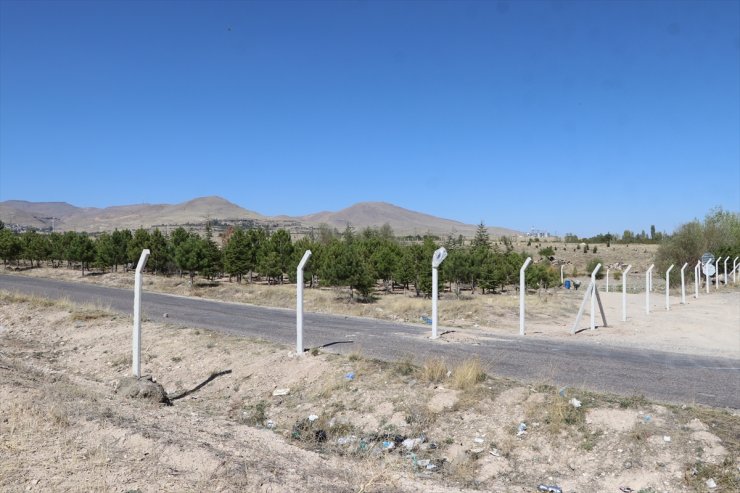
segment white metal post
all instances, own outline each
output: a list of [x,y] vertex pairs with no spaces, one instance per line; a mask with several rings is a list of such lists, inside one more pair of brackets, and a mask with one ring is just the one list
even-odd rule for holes
[[674,264],[670,264],[672,265],[667,269],[666,274],[666,285],[665,289],[666,297],[666,311],[670,310],[669,289],[670,291],[670,271],[674,268]]
[[705,284],[706,286],[706,293],[709,295],[711,282],[710,283],[709,265],[711,265],[711,261],[709,261],[704,265],[706,280]]
[[140,362],[141,358],[141,300],[142,278],[142,271],[150,254],[150,249],[144,249],[141,254],[135,273],[134,302],[133,331],[132,356],[132,369],[134,377],[141,378],[141,366]]
[[627,307],[626,309],[627,304],[626,300],[627,288],[627,275],[632,266],[630,263],[622,273],[623,288],[622,293],[623,294],[622,299],[622,322],[626,321],[627,317]]
[[610,292],[609,291],[609,278],[610,270],[611,269],[607,268],[606,273],[606,293]]
[[681,304],[686,304],[685,291],[685,269],[688,265],[687,261],[681,268],[680,272],[681,278]]
[[727,285],[728,283],[727,265],[728,259],[729,261],[729,256],[727,256],[724,261],[724,285]]
[[736,282],[737,264],[739,258],[740,260],[740,255],[733,260],[733,284],[737,283]]
[[596,285],[596,273],[601,269],[601,265],[599,262],[594,269],[591,274],[591,285],[592,289],[591,298],[590,330],[595,330],[595,302],[597,286]]
[[560,269],[560,273],[561,285],[563,285],[564,281],[564,270],[565,264],[562,264]]
[[519,332],[522,337],[525,333],[525,295],[526,291],[525,276],[525,271],[532,261],[531,257],[528,256],[520,270],[520,332]]
[[715,270],[715,288],[718,289],[719,287],[719,279],[720,261],[722,257],[717,257],[714,262]]
[[646,273],[646,313],[649,314],[650,312],[650,292],[652,272],[654,265],[653,263],[648,269]]
[[700,284],[701,276],[701,261],[700,259],[695,267],[695,298],[698,299],[699,295]]
[[305,266],[312,254],[311,250],[307,250],[303,256],[297,267],[297,283],[296,288],[297,292],[296,305],[296,354],[300,356],[304,354],[303,339],[303,301],[304,279],[304,270]]
[[432,335],[431,339],[436,339],[439,337],[437,333],[438,319],[438,267],[447,256],[447,252],[445,248],[440,248],[434,252],[432,263]]

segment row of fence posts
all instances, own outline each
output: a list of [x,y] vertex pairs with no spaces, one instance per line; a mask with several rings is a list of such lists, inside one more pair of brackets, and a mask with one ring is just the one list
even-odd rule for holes
[[[137,377],[141,377],[141,301],[142,273],[150,253],[149,249],[143,249],[135,273],[134,299],[132,372]],[[304,354],[303,341],[303,274],[305,266],[313,253],[308,249],[304,254],[297,268],[296,325],[296,354]],[[597,289],[596,276],[602,265],[598,264],[592,271],[589,284],[572,330],[574,334],[589,297],[591,301],[591,313],[590,328],[595,329],[595,303],[598,302],[604,326],[607,325],[603,307]],[[447,256],[447,252],[443,247],[434,252],[432,262],[432,339],[438,339],[438,268]],[[528,256],[520,270],[519,288],[520,302],[519,335],[525,335],[525,299],[526,291],[525,272],[533,259]],[[627,293],[627,277],[632,265],[628,265],[622,272],[622,322],[626,321],[627,317],[626,297]],[[650,294],[653,285],[652,281],[653,263],[646,272],[646,313],[650,314]],[[699,297],[702,260],[699,260],[694,268],[695,288],[695,298]],[[671,265],[666,272],[666,310],[670,310],[670,273],[675,265]],[[681,304],[685,304],[685,270],[689,263],[685,263],[681,268]],[[716,270],[716,279],[715,288],[719,289],[720,281],[719,266],[721,257],[715,260]],[[733,284],[736,283],[737,270],[739,257],[734,258],[732,267]],[[706,292],[710,293],[710,269],[705,266],[704,273],[706,277]],[[728,255],[724,261],[724,285],[728,284],[727,264],[730,259]],[[610,268],[606,270],[606,292],[609,292],[609,280]],[[561,265],[561,285],[564,281],[563,274],[564,265]],[[711,265],[712,261],[708,261],[706,266]]]

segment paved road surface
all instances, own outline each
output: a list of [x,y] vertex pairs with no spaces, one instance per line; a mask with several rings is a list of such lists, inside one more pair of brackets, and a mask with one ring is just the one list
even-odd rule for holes
[[[626,395],[641,394],[652,399],[677,403],[696,403],[740,409],[740,360],[689,355],[570,341],[557,341],[514,336],[482,336],[474,343],[429,340],[430,330],[428,326],[407,325],[371,319],[306,313],[304,317],[304,342],[307,347],[326,346],[326,350],[348,352],[359,348],[367,355],[386,360],[392,360],[412,355],[417,362],[431,356],[443,356],[453,361],[478,355],[491,374],[528,381],[550,383],[557,386],[569,385]],[[142,295],[142,312],[150,319],[178,325],[207,328],[295,345],[295,311],[174,296],[144,291]],[[32,293],[51,298],[66,298],[78,302],[96,302],[121,312],[132,313],[133,291],[86,284],[25,277],[0,275],[0,289]],[[168,312],[167,320],[161,317]]]

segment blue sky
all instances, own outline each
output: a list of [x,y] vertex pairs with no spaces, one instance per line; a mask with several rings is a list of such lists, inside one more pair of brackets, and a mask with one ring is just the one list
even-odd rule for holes
[[65,201],[81,206],[179,202],[206,195],[220,195],[248,209],[271,215],[337,210],[360,201],[382,201],[447,218],[525,230],[535,227],[563,234],[649,229],[651,224],[667,231],[716,207],[740,211],[740,1],[421,2],[363,1],[327,2],[125,2],[1,1],[0,6],[0,200]]

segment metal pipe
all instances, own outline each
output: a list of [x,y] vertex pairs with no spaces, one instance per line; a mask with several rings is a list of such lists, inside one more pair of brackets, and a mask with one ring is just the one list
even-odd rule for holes
[[135,273],[134,300],[133,331],[132,354],[132,369],[134,377],[141,378],[141,300],[142,280],[142,271],[150,254],[150,249],[144,249],[141,254]]
[[716,266],[715,273],[715,289],[718,290],[719,288],[719,278],[720,274],[719,271],[720,263],[720,259],[723,257],[718,257],[715,262],[715,268]]
[[526,291],[525,276],[525,271],[532,261],[531,257],[527,257],[525,261],[520,270],[520,329],[519,333],[523,336],[525,333],[525,295]]
[[296,353],[300,356],[304,354],[303,339],[303,300],[304,278],[304,268],[312,254],[311,250],[307,250],[303,256],[297,267],[297,277],[296,320]]
[[733,284],[737,283],[736,282],[737,266],[738,259],[740,259],[740,255],[733,260]]
[[650,312],[650,291],[652,271],[654,267],[653,263],[648,269],[646,273],[646,313],[649,314]]
[[595,302],[597,286],[596,285],[596,273],[601,269],[601,265],[599,262],[594,269],[591,274],[591,285],[592,289],[591,298],[590,330],[595,330]]
[[666,274],[666,285],[665,289],[666,297],[666,311],[670,310],[669,292],[670,288],[670,271],[674,268],[674,264],[670,264],[672,265],[667,269]]
[[726,286],[728,283],[727,267],[727,263],[729,259],[729,256],[727,256],[724,261],[724,285]]
[[432,335],[431,339],[436,339],[439,337],[437,333],[438,319],[438,267],[447,256],[447,252],[445,248],[439,248],[434,253],[432,260]]
[[632,266],[630,263],[622,273],[623,288],[622,291],[622,322],[626,321],[627,317],[627,305],[626,301],[627,287],[627,275]]
[[607,268],[606,273],[606,293],[609,293],[609,276],[610,270],[611,269]]
[[681,278],[681,304],[686,304],[685,293],[685,272],[684,274],[685,269],[688,265],[688,261],[682,265],[680,272]]
[[694,270],[695,272],[695,298],[698,299],[699,295],[700,284],[701,276],[701,260],[698,260]]

